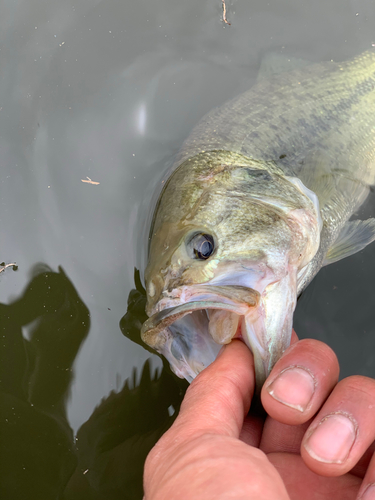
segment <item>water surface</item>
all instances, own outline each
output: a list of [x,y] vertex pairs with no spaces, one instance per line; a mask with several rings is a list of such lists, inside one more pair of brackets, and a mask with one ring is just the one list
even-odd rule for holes
[[[375,5],[368,0],[322,0],[227,1],[228,26],[221,21],[221,1],[144,0],[136,2],[85,0],[60,2],[41,0],[0,0],[0,243],[0,261],[17,262],[18,270],[7,269],[0,273],[1,326],[2,330],[0,429],[0,497],[12,499],[142,499],[140,479],[143,458],[154,441],[170,424],[186,384],[173,378],[164,368],[161,380],[154,375],[161,372],[162,361],[135,342],[143,309],[141,293],[133,292],[122,334],[118,323],[126,313],[129,293],[135,288],[134,269],[145,269],[145,236],[154,192],[190,130],[206,112],[253,85],[263,55],[275,51],[312,61],[349,59],[375,44]],[[375,335],[373,303],[375,245],[352,257],[322,270],[299,301],[294,324],[299,336],[319,338],[331,345],[339,356],[343,376],[358,373],[375,377]],[[368,217],[375,214],[375,200],[371,196],[359,216]],[[76,443],[72,438],[81,426]]]

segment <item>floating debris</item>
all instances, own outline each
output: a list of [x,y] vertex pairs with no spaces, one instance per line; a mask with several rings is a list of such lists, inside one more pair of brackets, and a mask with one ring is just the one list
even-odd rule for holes
[[99,185],[100,183],[101,182],[93,181],[88,177],[85,178],[87,179],[81,179],[82,182],[87,183],[94,185]]
[[223,20],[226,24],[231,25],[231,23],[227,20],[226,13],[226,7],[225,0],[222,0],[223,14]]
[[5,271],[6,268],[11,267],[12,267],[14,271],[17,271],[18,269],[18,265],[17,267],[16,263],[11,263],[5,264],[5,262],[1,262],[3,263],[0,263],[0,273],[4,271]]

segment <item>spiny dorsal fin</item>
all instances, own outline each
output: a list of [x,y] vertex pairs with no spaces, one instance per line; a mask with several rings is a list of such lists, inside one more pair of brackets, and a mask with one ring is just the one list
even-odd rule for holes
[[323,265],[328,265],[335,262],[352,255],[357,252],[363,249],[370,243],[375,240],[375,219],[371,218],[362,222],[361,220],[350,221],[345,224],[339,235],[334,243],[327,253]]

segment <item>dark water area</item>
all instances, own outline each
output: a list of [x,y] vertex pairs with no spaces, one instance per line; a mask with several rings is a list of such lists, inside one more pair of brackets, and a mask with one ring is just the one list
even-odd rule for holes
[[[375,4],[369,0],[295,1],[283,0],[242,2],[235,0],[226,2],[229,25],[222,22],[222,0],[100,1],[0,0],[0,262],[18,264],[17,272],[10,266],[0,272],[0,497],[10,500],[59,499],[65,500],[142,499],[142,465],[147,452],[173,420],[187,384],[172,375],[163,360],[143,347],[138,332],[145,315],[141,276],[145,266],[147,233],[155,192],[189,131],[205,113],[253,85],[264,54],[274,51],[314,62],[349,59],[375,44]],[[341,361],[341,375],[361,374],[375,377],[375,345],[374,276],[375,244],[354,256],[322,269],[298,302],[294,326],[299,336],[318,338],[332,346]],[[375,199],[372,193],[359,215],[362,219],[375,215]]]

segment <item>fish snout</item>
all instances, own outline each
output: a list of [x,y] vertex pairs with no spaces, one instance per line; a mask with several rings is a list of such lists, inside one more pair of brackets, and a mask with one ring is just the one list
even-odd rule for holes
[[163,292],[164,286],[164,281],[162,277],[158,274],[151,278],[146,284],[147,303],[146,306],[146,313],[150,316],[156,305],[159,301]]

